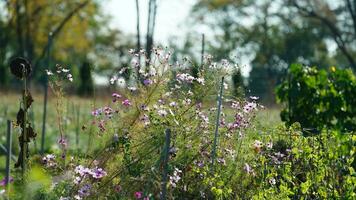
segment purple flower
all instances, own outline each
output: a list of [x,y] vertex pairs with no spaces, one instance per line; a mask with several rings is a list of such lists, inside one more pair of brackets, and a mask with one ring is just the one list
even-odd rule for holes
[[81,166],[83,165],[78,165],[75,169],[74,171],[82,177],[86,175],[88,175],[92,173],[92,171],[88,168]]
[[108,174],[107,173],[106,171],[105,171],[101,168],[96,168],[94,169],[93,169],[91,173],[92,177],[96,179],[100,179]]
[[100,109],[97,109],[93,111],[92,110],[92,115],[96,117],[100,115],[101,115],[102,111],[103,112],[102,108],[98,108]]
[[91,186],[89,184],[85,184],[83,187],[78,190],[78,195],[81,197],[86,197],[90,195]]
[[0,181],[0,186],[4,186],[8,184],[9,183],[13,182],[15,180],[11,177],[9,177],[9,182],[6,181],[6,177]]
[[122,105],[126,106],[130,106],[131,104],[130,100],[126,99],[123,101],[122,100]]
[[150,85],[154,82],[153,81],[149,79],[146,79],[143,81],[144,85],[148,86],[146,85]]

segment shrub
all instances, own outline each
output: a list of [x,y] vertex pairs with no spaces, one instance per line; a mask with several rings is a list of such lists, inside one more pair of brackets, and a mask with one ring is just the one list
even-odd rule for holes
[[315,128],[320,131],[323,128],[330,128],[342,130],[356,130],[356,78],[351,70],[338,69],[331,66],[329,71],[323,70],[319,70],[315,67],[308,67],[297,64],[293,64],[290,68],[287,79],[281,85],[277,87],[277,97],[279,101],[287,105],[281,112],[281,118],[289,125],[295,122],[300,122],[303,128]]

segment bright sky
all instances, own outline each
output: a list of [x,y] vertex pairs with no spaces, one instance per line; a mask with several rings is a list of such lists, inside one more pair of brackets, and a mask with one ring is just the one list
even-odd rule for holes
[[[155,40],[162,42],[163,45],[166,45],[168,40],[172,36],[179,36],[184,37],[186,30],[182,29],[182,25],[189,15],[191,8],[197,0],[157,0],[157,11],[155,33]],[[136,5],[135,0],[108,0],[104,7],[104,11],[108,13],[113,17],[111,26],[118,28],[124,32],[132,34],[136,34]],[[147,26],[148,4],[148,0],[139,0],[140,14],[140,19],[141,27],[140,25],[141,34],[145,34]]]

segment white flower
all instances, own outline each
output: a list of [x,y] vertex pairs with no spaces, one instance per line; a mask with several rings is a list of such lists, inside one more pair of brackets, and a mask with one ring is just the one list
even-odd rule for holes
[[177,105],[177,103],[173,101],[174,102],[169,103],[169,106],[174,107],[178,106]]
[[204,78],[197,78],[196,81],[202,85],[205,85],[205,81]]
[[191,99],[184,99],[182,103],[184,104],[182,105],[190,105],[191,103]]
[[132,54],[136,51],[134,49],[130,49],[129,52],[131,54]]
[[228,84],[224,82],[223,85],[224,89],[227,90],[228,88]]
[[115,76],[110,79],[110,83],[111,85],[115,83],[116,80],[118,80],[118,78],[119,77]]
[[250,96],[250,99],[254,100],[258,100],[260,98],[256,96]]
[[157,111],[157,112],[160,116],[164,117],[165,116],[168,114],[166,110],[162,109],[160,110]]
[[271,185],[275,185],[276,184],[276,180],[274,178],[270,178],[269,181],[269,182]]
[[73,80],[72,74],[67,74],[67,77],[70,82],[74,81]]
[[63,68],[62,71],[62,72],[66,73],[70,71],[71,70],[67,69]]
[[76,195],[73,197],[77,200],[82,200],[82,197],[78,196],[80,195]]
[[135,87],[128,87],[128,91],[129,90],[132,92],[136,91],[138,89]]
[[77,176],[76,176],[73,181],[75,185],[76,183],[76,185],[79,184],[81,182],[81,178]]
[[46,69],[47,70],[45,70],[47,75],[49,76],[53,75],[53,71],[52,73],[51,71]]

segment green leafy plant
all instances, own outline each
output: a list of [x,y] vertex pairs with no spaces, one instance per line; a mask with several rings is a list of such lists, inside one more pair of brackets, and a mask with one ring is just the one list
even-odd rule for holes
[[286,105],[281,114],[281,119],[289,124],[296,122],[300,122],[303,128],[315,128],[320,131],[323,128],[333,128],[345,131],[346,130],[356,130],[356,78],[351,70],[339,69],[331,66],[329,71],[323,70],[319,70],[315,67],[308,67],[297,64],[292,64],[288,72],[287,78],[277,89],[277,96],[278,100]]

